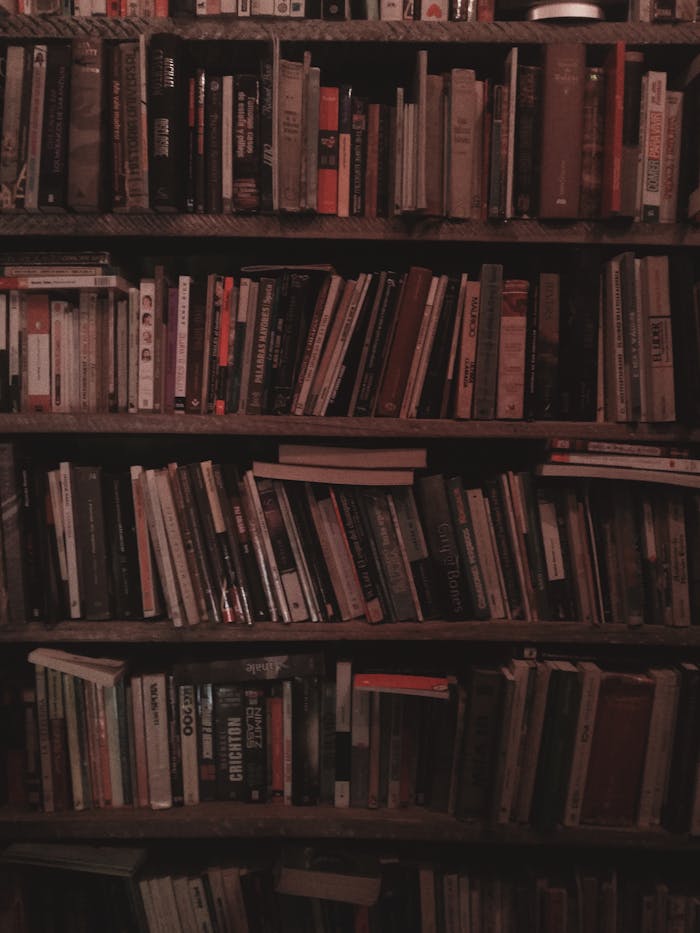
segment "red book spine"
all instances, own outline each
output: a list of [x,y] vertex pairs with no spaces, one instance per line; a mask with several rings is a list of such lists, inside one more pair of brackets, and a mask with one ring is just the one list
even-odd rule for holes
[[317,200],[317,213],[322,214],[337,214],[338,202],[338,141],[339,119],[339,88],[322,86],[320,90],[319,117],[318,185]]
[[376,411],[377,416],[398,416],[407,382],[413,354],[432,277],[432,272],[428,268],[412,267],[408,273],[400,296],[396,326],[377,398]]
[[226,395],[226,383],[228,367],[229,342],[231,323],[231,307],[233,295],[234,282],[233,277],[227,276],[224,280],[221,315],[219,330],[217,369],[214,408],[214,415],[225,415]]
[[606,91],[602,190],[602,215],[607,216],[621,212],[621,172],[623,132],[624,76],[625,43],[617,42],[610,51],[605,66],[605,83]]

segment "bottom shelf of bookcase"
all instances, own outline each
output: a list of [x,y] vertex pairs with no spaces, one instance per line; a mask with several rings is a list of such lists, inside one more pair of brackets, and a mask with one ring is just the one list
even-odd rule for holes
[[49,840],[122,840],[223,838],[277,839],[346,839],[441,843],[567,847],[597,847],[646,850],[691,850],[700,852],[700,838],[658,830],[597,827],[558,828],[547,831],[514,825],[495,826],[480,822],[460,821],[448,815],[416,808],[398,810],[340,809],[324,806],[287,808],[225,802],[214,802],[166,810],[132,809],[73,811],[49,814],[6,808],[0,812],[0,840],[38,839]]
[[0,644],[96,643],[139,644],[146,643],[216,643],[247,644],[356,642],[411,641],[454,641],[493,644],[627,645],[634,646],[700,647],[700,625],[681,627],[654,625],[632,627],[622,624],[595,626],[582,622],[482,621],[437,621],[388,623],[373,625],[361,620],[332,623],[295,623],[263,622],[252,625],[204,625],[176,628],[166,621],[116,621],[98,622],[82,620],[60,622],[52,627],[34,622],[14,627],[0,627]]

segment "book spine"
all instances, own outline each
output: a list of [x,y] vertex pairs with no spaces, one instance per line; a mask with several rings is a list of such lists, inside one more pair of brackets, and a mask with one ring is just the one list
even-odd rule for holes
[[604,87],[605,75],[604,68],[588,67],[585,73],[583,117],[581,181],[580,202],[580,215],[584,218],[600,217],[603,170],[604,125],[605,93]]
[[67,206],[68,149],[69,111],[69,87],[71,64],[71,47],[69,43],[61,42],[47,46],[47,67],[42,140],[41,147],[38,206],[41,211],[65,210]]
[[502,306],[503,272],[501,265],[483,264],[481,275],[479,322],[473,401],[473,418],[491,420],[495,417],[498,374],[498,347]]
[[525,355],[527,334],[529,282],[523,280],[507,280],[503,285],[501,318],[499,336],[498,359],[498,374],[496,394],[496,418],[522,419],[524,411],[525,373]]
[[167,713],[167,695],[165,674],[143,674],[142,679],[144,717],[148,773],[149,798],[151,809],[162,809],[171,807],[173,802],[171,781]]
[[235,75],[234,80],[234,148],[233,171],[233,206],[235,211],[254,212],[260,210],[260,165],[261,161],[260,144],[260,90],[258,78],[253,75]]
[[103,162],[104,135],[103,126],[103,101],[104,59],[103,40],[98,37],[77,37],[72,40],[72,54],[70,84],[70,108],[68,178],[68,206],[74,211],[98,211],[102,208],[104,189],[101,170]]
[[516,216],[527,217],[535,216],[539,198],[539,180],[537,167],[539,155],[540,135],[540,114],[542,99],[542,67],[533,65],[519,65],[516,105],[516,128],[514,178],[514,212]]
[[644,137],[642,144],[642,191],[641,218],[643,222],[659,222],[660,216],[662,177],[662,161],[666,99],[666,72],[649,71],[646,76],[646,91]]
[[185,127],[183,70],[181,40],[176,34],[156,33],[150,38],[148,50],[148,114],[149,136],[149,183],[151,207],[155,210],[167,212],[182,210],[184,189],[183,180],[184,161],[182,157],[185,140],[184,133]]
[[339,206],[339,120],[340,92],[338,87],[321,86],[320,91],[319,117],[318,168],[318,197],[317,212],[323,214],[340,215]]
[[543,218],[575,218],[579,216],[583,118],[583,102],[585,70],[585,47],[570,43],[556,43],[547,46],[544,53],[542,131],[539,216]]

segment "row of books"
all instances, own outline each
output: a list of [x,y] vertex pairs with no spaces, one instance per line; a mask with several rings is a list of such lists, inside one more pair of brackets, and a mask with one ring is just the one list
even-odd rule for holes
[[[125,17],[160,17],[188,15],[199,16],[226,14],[241,17],[303,17],[308,19],[409,21],[413,20],[489,22],[518,18],[523,14],[514,3],[505,3],[500,10],[494,0],[439,0],[435,2],[406,0],[304,0],[179,0],[69,0],[3,0],[3,8],[11,13],[29,14],[46,13],[60,15]],[[695,4],[686,0],[630,0],[628,18],[634,22],[692,22],[696,20]]]
[[430,418],[696,423],[700,417],[698,395],[700,330],[696,313],[700,292],[689,256],[637,255],[628,250],[603,263],[595,252],[575,250],[558,272],[531,272],[529,278],[510,278],[501,263],[483,263],[477,273],[441,274],[425,267],[340,274],[331,266],[246,266],[238,276],[215,273],[170,277],[162,264],[136,286],[99,266],[3,265],[0,277],[0,411],[256,414]]
[[275,805],[319,805],[395,809],[417,806],[498,825],[528,824],[541,829],[580,825],[649,828],[662,826],[672,832],[700,834],[700,785],[696,776],[700,668],[691,662],[634,671],[609,669],[592,661],[513,659],[503,664],[464,665],[457,675],[354,671],[354,661],[337,659],[334,672],[325,673],[323,655],[309,654],[176,663],[171,672],[135,674],[124,680],[124,663],[69,655],[57,649],[38,648],[28,655],[35,666],[35,689],[22,692],[27,722],[26,748],[32,752],[26,784],[45,811],[146,805],[158,810],[218,800]]
[[349,852],[333,847],[285,845],[275,858],[203,860],[199,865],[194,857],[176,866],[163,867],[142,848],[119,849],[107,846],[13,843],[3,853],[4,884],[24,893],[22,901],[13,900],[5,915],[14,933],[38,933],[57,921],[72,929],[87,916],[91,921],[89,928],[114,933],[126,928],[137,933],[161,933],[165,920],[168,932],[301,933],[333,933],[365,930],[376,933],[404,930],[413,933],[468,933],[493,929],[519,933],[560,933],[564,930],[655,933],[665,930],[691,931],[696,929],[700,904],[694,879],[669,869],[654,873],[600,864],[577,863],[570,869],[536,864],[514,868],[490,868],[462,854],[457,859],[412,858],[391,853]]
[[201,16],[227,14],[239,17],[283,17],[332,20],[365,19],[395,21],[408,20],[493,22],[495,12],[495,0],[438,0],[432,3],[394,0],[287,0],[69,0],[4,0],[3,9],[13,13],[33,14],[40,13],[81,16],[133,17]]
[[5,624],[21,624],[26,620],[154,618],[164,614],[178,627],[203,623],[316,622],[362,618],[371,623],[448,619],[566,621],[687,626],[695,621],[700,590],[700,466],[695,458],[623,453],[611,455],[556,450],[534,469],[496,473],[480,480],[425,471],[425,450],[351,449],[280,445],[281,463],[254,461],[249,468],[204,461],[150,469],[140,465],[110,470],[63,461],[51,469],[30,462],[5,443],[0,460],[1,500],[21,506],[3,513]]
[[[643,54],[614,44],[603,65],[587,66],[584,44],[546,44],[539,64],[523,64],[517,46],[508,53],[502,73],[477,78],[475,69],[455,68],[440,74],[429,73],[428,50],[417,51],[413,87],[393,86],[368,97],[361,83],[327,84],[308,51],[301,62],[279,57],[278,47],[235,72],[198,64],[193,50],[175,33],[157,33],[149,37],[109,44],[97,36],[47,44],[8,44],[3,51],[7,71],[2,108],[3,159],[0,165],[0,190],[2,209],[141,212],[150,210],[218,213],[278,211],[373,217],[416,213],[460,219],[628,217],[644,221],[676,221],[690,215],[700,167],[692,117],[699,58],[672,91],[667,72],[645,69]],[[685,127],[682,119],[685,87],[690,88]]]

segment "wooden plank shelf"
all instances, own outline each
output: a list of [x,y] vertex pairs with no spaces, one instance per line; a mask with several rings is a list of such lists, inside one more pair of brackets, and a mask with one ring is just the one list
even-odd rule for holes
[[175,645],[183,643],[268,644],[363,642],[456,642],[478,644],[498,644],[606,646],[700,648],[700,626],[681,628],[651,625],[632,627],[621,624],[591,626],[582,622],[430,621],[416,623],[408,622],[373,625],[360,620],[335,623],[283,623],[263,622],[252,625],[202,625],[186,628],[175,628],[167,621],[137,621],[113,620],[97,621],[63,621],[51,627],[34,622],[18,627],[0,628],[0,644],[96,643],[133,644],[164,643]]
[[700,245],[700,227],[684,224],[663,224],[593,221],[550,222],[515,219],[501,222],[457,221],[424,217],[368,218],[344,218],[311,214],[269,215],[209,214],[160,214],[152,212],[137,214],[32,214],[17,212],[0,215],[0,236],[138,238],[247,238],[356,241],[421,242],[540,245],[609,245],[619,249],[625,246],[688,247]]
[[700,838],[671,834],[665,831],[584,827],[545,831],[519,826],[493,826],[478,822],[460,821],[444,814],[417,808],[399,810],[337,809],[327,806],[293,807],[217,802],[158,811],[126,808],[47,814],[15,810],[0,810],[0,839],[81,840],[156,839],[235,838],[258,839],[346,839],[396,841],[412,841],[488,845],[567,847],[596,847],[666,851],[683,850],[700,851]]
[[299,437],[311,442],[314,438],[331,437],[357,439],[368,442],[391,439],[421,442],[433,439],[452,440],[471,439],[478,440],[539,441],[554,437],[678,444],[700,442],[700,429],[674,424],[628,424],[562,421],[458,421],[451,419],[419,419],[253,415],[226,415],[112,414],[0,413],[0,435],[84,434],[97,435],[189,435],[283,437]]
[[386,42],[501,44],[543,43],[573,41],[594,44],[607,44],[618,41],[634,44],[692,45],[700,40],[700,25],[696,23],[653,24],[647,23],[615,22],[562,24],[518,21],[499,21],[491,23],[453,22],[392,22],[376,20],[330,21],[306,19],[240,18],[225,15],[200,17],[152,18],[67,17],[50,15],[8,15],[0,19],[0,35],[16,38],[65,37],[76,35],[95,35],[110,39],[132,38],[144,33],[176,31],[185,38],[195,40],[228,40],[269,42],[275,37],[284,42]]

